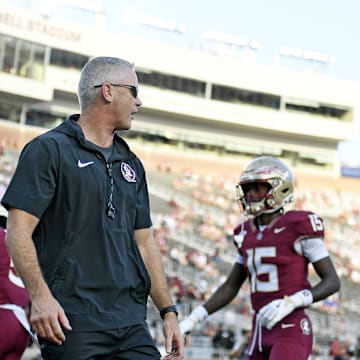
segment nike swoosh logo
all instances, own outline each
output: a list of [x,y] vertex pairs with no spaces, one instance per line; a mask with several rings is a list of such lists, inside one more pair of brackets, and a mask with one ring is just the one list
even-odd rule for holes
[[88,166],[94,164],[94,161],[84,162],[84,163],[79,160],[78,161],[77,165],[79,168],[83,168]]
[[290,328],[295,326],[295,324],[290,324],[282,323],[281,326],[282,329]]
[[286,229],[285,225],[284,227],[276,228],[274,229],[274,233],[277,234],[285,230]]

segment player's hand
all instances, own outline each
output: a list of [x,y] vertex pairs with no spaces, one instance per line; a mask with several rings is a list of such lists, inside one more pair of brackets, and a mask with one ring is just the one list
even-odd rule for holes
[[260,321],[262,326],[270,330],[281,320],[291,313],[295,308],[294,304],[287,298],[282,299],[278,299],[273,301],[261,308],[258,314],[259,321]]
[[259,321],[260,321],[262,326],[270,330],[280,321],[293,312],[296,308],[309,306],[313,301],[312,293],[308,290],[301,290],[290,296],[286,296],[282,299],[273,300],[273,301],[261,308],[258,314]]
[[197,306],[188,317],[187,317],[179,323],[179,325],[180,331],[182,335],[185,335],[191,332],[196,325],[204,320],[208,315],[208,313],[206,309],[202,306]]
[[53,342],[56,344],[61,345],[65,338],[63,329],[70,331],[72,329],[63,309],[49,291],[45,291],[44,293],[33,298],[31,305],[30,321],[34,330],[39,337]]

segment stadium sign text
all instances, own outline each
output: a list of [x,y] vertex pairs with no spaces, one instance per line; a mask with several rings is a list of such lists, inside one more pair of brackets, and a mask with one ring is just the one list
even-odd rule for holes
[[72,31],[67,29],[60,26],[53,25],[47,21],[34,20],[30,18],[25,18],[21,16],[7,12],[0,11],[0,24],[16,28],[34,33],[42,34],[54,38],[67,41],[77,42],[77,43],[81,41],[81,33]]

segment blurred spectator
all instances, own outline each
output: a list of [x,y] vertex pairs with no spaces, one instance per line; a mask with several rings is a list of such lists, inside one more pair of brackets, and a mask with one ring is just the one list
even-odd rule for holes
[[347,339],[343,344],[344,354],[343,358],[346,359],[351,359],[354,354],[354,349],[351,344]]
[[360,360],[360,336],[357,337],[357,342],[355,346],[354,353],[355,358],[356,360]]
[[202,331],[202,334],[211,338],[213,338],[216,334],[217,330],[216,329],[215,323],[209,319],[205,321],[204,327]]
[[330,346],[329,353],[329,354],[333,360],[344,360],[344,356],[343,358],[344,353],[345,353],[338,336],[336,336],[330,341],[329,348]]
[[0,141],[0,156],[4,155],[5,151],[5,145],[3,140],[1,138]]
[[230,350],[234,347],[235,341],[235,333],[230,329],[225,329],[223,323],[219,323],[218,329],[215,335],[212,340],[213,347],[216,349],[221,349]]
[[190,299],[196,300],[200,300],[201,299],[201,295],[197,287],[192,283],[191,283],[187,285],[186,292],[186,296]]
[[168,282],[169,289],[172,295],[181,300],[184,295],[184,289],[182,281],[176,276],[171,278],[170,279]]
[[241,333],[241,337],[239,340],[234,346],[229,355],[230,359],[244,360],[248,359],[248,348],[250,340],[250,337],[251,331],[247,329],[242,329]]
[[216,263],[221,263],[223,261],[221,257],[219,248],[216,248],[214,251],[214,253],[212,257],[212,260]]

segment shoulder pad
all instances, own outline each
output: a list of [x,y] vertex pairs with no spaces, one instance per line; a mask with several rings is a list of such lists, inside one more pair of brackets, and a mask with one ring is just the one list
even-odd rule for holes
[[310,211],[298,211],[290,211],[284,214],[286,217],[286,222],[297,232],[299,236],[304,237],[317,237],[324,238],[324,224],[322,218],[316,214]]

